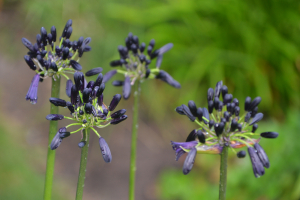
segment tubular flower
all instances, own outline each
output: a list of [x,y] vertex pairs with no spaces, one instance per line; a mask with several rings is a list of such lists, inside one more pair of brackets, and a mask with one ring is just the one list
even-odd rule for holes
[[[113,86],[123,86],[123,98],[126,99],[130,98],[131,88],[136,82],[142,81],[146,79],[160,79],[163,81],[176,88],[180,88],[181,86],[177,81],[173,79],[171,75],[164,71],[159,69],[163,58],[163,54],[170,50],[173,46],[173,44],[169,43],[158,49],[154,50],[155,42],[153,38],[146,49],[146,43],[140,43],[139,38],[131,33],[130,32],[128,36],[125,40],[125,46],[119,45],[118,50],[120,55],[120,59],[116,60],[110,62],[110,66],[115,68],[117,67],[120,69],[115,69],[110,71],[106,73],[103,79],[103,82],[107,82],[113,76],[117,73],[124,75],[124,81],[118,80],[113,82]],[[150,69],[149,66],[156,57],[156,68]],[[89,72],[85,74],[88,75],[87,76],[93,73]]]
[[[85,146],[87,138],[87,136],[83,130],[86,129],[91,129],[99,138],[99,145],[105,162],[111,162],[112,159],[110,150],[107,143],[100,135],[94,127],[103,128],[112,124],[115,125],[127,119],[126,110],[123,109],[113,112],[117,106],[121,99],[121,94],[114,95],[108,107],[103,101],[103,93],[105,85],[102,81],[103,77],[101,73],[98,76],[97,80],[87,83],[82,72],[74,72],[74,83],[68,83],[66,90],[70,95],[70,102],[57,98],[50,98],[49,100],[53,105],[67,108],[70,111],[71,117],[64,116],[59,114],[50,114],[46,116],[46,120],[56,120],[69,119],[75,121],[75,122],[65,127],[59,129],[59,130],[53,139],[50,146],[52,150],[56,149],[61,143],[63,139],[77,132],[81,131],[82,135],[82,139],[78,145],[81,148]],[[80,128],[72,132],[68,132],[67,128],[76,125],[80,126]]]
[[[233,98],[233,95],[228,93],[228,88],[221,81],[216,84],[215,89],[209,87],[207,94],[208,107],[206,108],[197,107],[194,101],[189,101],[187,105],[181,105],[174,110],[181,115],[186,115],[190,121],[194,122],[199,125],[199,128],[193,130],[188,136],[185,142],[170,142],[176,155],[176,162],[185,152],[192,152],[187,155],[183,168],[183,173],[188,174],[191,170],[196,156],[195,151],[199,154],[221,154],[224,147],[226,146],[234,151],[239,148],[248,147],[249,156],[252,164],[255,177],[259,177],[265,174],[264,168],[270,168],[270,163],[268,158],[262,147],[258,144],[261,138],[277,138],[279,133],[273,132],[254,133],[258,127],[257,122],[263,119],[263,114],[258,112],[258,106],[261,101],[261,97],[256,97],[251,101],[251,97],[246,98],[244,106],[245,113],[240,115],[239,99]],[[238,158],[244,158],[247,152],[243,150],[236,153]]]
[[77,40],[71,41],[70,38],[73,30],[72,25],[72,20],[70,19],[66,24],[62,33],[61,37],[57,40],[57,34],[55,26],[52,26],[50,32],[47,34],[46,28],[42,27],[39,34],[37,34],[36,39],[36,43],[32,44],[28,39],[22,37],[22,42],[29,51],[24,57],[25,61],[29,67],[31,69],[37,73],[34,77],[31,85],[26,96],[26,100],[30,100],[32,104],[37,104],[37,93],[38,85],[37,78],[41,83],[45,78],[52,77],[54,81],[61,76],[64,76],[68,79],[67,73],[73,73],[82,70],[82,67],[79,63],[80,58],[82,57],[83,53],[91,50],[91,47],[89,45],[91,38],[85,38],[81,37]]

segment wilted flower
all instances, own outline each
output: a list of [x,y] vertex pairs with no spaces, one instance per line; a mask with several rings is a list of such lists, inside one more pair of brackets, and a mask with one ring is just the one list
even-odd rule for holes
[[81,59],[83,53],[91,50],[89,44],[92,39],[88,38],[84,39],[82,36],[78,40],[72,41],[69,40],[73,30],[72,25],[72,20],[70,19],[66,24],[61,36],[57,42],[57,34],[55,26],[52,26],[50,32],[47,34],[46,28],[42,27],[39,34],[37,34],[36,39],[36,43],[32,44],[28,39],[22,37],[22,42],[29,51],[24,57],[24,59],[28,66],[37,73],[34,77],[31,85],[26,96],[26,100],[30,100],[32,104],[37,104],[37,94],[38,84],[37,79],[41,82],[48,77],[52,77],[54,81],[62,75],[69,79],[66,75],[68,73],[73,73],[82,70],[82,67],[79,63],[80,57]]
[[[208,108],[197,107],[194,101],[189,101],[187,106],[184,104],[176,108],[176,112],[182,115],[186,115],[191,121],[196,123],[200,126],[198,129],[194,129],[188,136],[185,142],[180,143],[171,141],[171,144],[176,153],[176,160],[186,152],[193,152],[187,155],[184,165],[183,170],[184,175],[189,173],[193,165],[195,157],[195,148],[198,153],[221,154],[224,147],[227,146],[232,149],[248,147],[248,151],[252,164],[255,177],[263,176],[264,172],[264,167],[268,169],[270,165],[269,160],[264,150],[258,143],[260,140],[259,136],[266,138],[274,138],[278,137],[278,133],[274,132],[264,132],[260,134],[254,132],[259,128],[257,124],[263,117],[263,113],[257,113],[259,104],[261,101],[261,97],[256,97],[251,101],[250,97],[246,97],[244,110],[247,112],[240,116],[239,100],[233,97],[233,95],[228,93],[228,89],[221,81],[216,84],[216,89],[209,88],[207,94]],[[240,151],[236,154],[238,158],[243,158],[247,155],[245,151]]]
[[[111,158],[112,159],[110,150],[106,142],[95,129],[94,127],[103,128],[112,124],[117,124],[127,119],[126,110],[122,109],[112,113],[117,106],[121,99],[121,94],[116,94],[111,101],[108,107],[103,101],[103,93],[105,85],[102,81],[104,76],[100,73],[97,78],[95,82],[91,81],[87,84],[82,72],[74,72],[74,83],[70,80],[68,81],[66,91],[72,102],[67,102],[64,100],[57,98],[50,98],[49,100],[52,104],[56,106],[66,107],[70,110],[71,117],[64,116],[59,114],[50,114],[46,116],[46,119],[51,120],[56,120],[69,119],[75,121],[75,122],[59,130],[53,139],[51,145],[52,150],[56,149],[61,143],[63,138],[67,137],[74,133],[81,131],[83,135],[82,139],[78,145],[81,148],[85,146],[86,142],[86,137],[85,133],[81,130],[90,128],[89,129],[93,130],[100,139],[99,140],[100,148],[105,162],[111,162]],[[77,130],[72,132],[67,132],[67,128],[74,125],[78,125],[81,127]]]
[[[135,84],[136,81],[142,81],[146,79],[160,79],[163,81],[176,88],[181,88],[180,84],[175,80],[168,73],[164,71],[159,69],[163,58],[163,54],[170,50],[173,46],[173,44],[169,43],[158,49],[154,50],[155,42],[153,38],[146,49],[146,43],[140,43],[138,37],[131,34],[130,32],[128,36],[125,40],[125,46],[119,45],[118,50],[120,55],[120,59],[111,61],[110,66],[113,67],[119,67],[122,69],[112,70],[106,73],[103,79],[103,82],[107,82],[109,79],[117,73],[123,74],[125,76],[123,81],[118,80],[113,82],[113,86],[123,86],[123,98],[128,99],[130,95],[131,91],[131,86]],[[150,63],[157,57],[156,64],[156,68],[150,69],[149,67]],[[87,72],[86,75],[90,75],[93,73]]]

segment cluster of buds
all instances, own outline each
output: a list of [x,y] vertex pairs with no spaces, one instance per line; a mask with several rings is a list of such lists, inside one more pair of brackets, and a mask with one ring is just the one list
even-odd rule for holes
[[[112,157],[108,146],[105,140],[100,135],[94,127],[103,128],[108,126],[111,124],[115,125],[127,119],[127,115],[125,115],[126,110],[122,109],[112,113],[122,98],[120,94],[114,95],[108,107],[103,101],[103,92],[105,88],[105,84],[103,82],[103,75],[98,71],[102,71],[99,69],[94,69],[87,72],[87,74],[94,75],[98,72],[99,74],[96,81],[91,81],[87,83],[83,73],[79,72],[74,73],[74,83],[70,80],[67,81],[66,92],[71,101],[67,102],[64,100],[56,98],[49,98],[50,102],[56,106],[67,107],[69,110],[72,117],[68,117],[58,114],[51,114],[47,115],[46,119],[51,120],[56,120],[69,119],[76,122],[59,129],[52,141],[50,147],[53,150],[57,148],[61,143],[63,139],[74,133],[81,131],[82,135],[82,139],[78,145],[81,148],[85,146],[87,140],[87,136],[83,129],[91,129],[99,138],[99,143],[103,158],[105,162],[111,162]],[[68,133],[67,128],[76,125],[81,126],[78,130]]]
[[[271,132],[255,133],[258,127],[257,123],[263,118],[263,114],[258,112],[258,106],[261,101],[261,97],[256,97],[252,101],[250,97],[247,97],[244,105],[245,113],[240,115],[239,99],[233,98],[232,94],[228,93],[228,88],[221,81],[216,84],[215,91],[213,88],[209,88],[207,93],[208,109],[204,107],[197,108],[195,102],[191,100],[188,102],[188,106],[183,105],[176,108],[177,113],[187,116],[192,122],[196,122],[200,127],[198,129],[194,129],[188,136],[185,142],[171,142],[171,144],[176,153],[176,160],[178,160],[180,156],[187,152],[188,153],[183,166],[183,173],[187,174],[191,171],[197,153],[216,154],[220,154],[225,146],[233,150],[237,148],[248,147],[248,151],[252,164],[255,177],[259,177],[265,174],[264,168],[269,168],[270,166],[269,160],[264,150],[258,143],[260,141],[260,137],[267,138],[277,138],[279,133]],[[243,158],[247,155],[245,151],[240,151],[236,154],[238,158]]]
[[82,66],[78,63],[84,52],[87,52],[91,50],[89,44],[91,40],[89,37],[85,39],[81,37],[77,40],[73,41],[69,40],[73,30],[72,25],[72,20],[70,19],[66,24],[57,45],[57,36],[56,27],[54,26],[51,27],[50,33],[47,34],[46,28],[42,27],[39,34],[37,34],[36,39],[36,43],[32,44],[28,39],[22,37],[22,43],[30,50],[24,57],[25,61],[30,68],[36,72],[26,96],[26,100],[30,100],[32,104],[37,104],[37,96],[38,84],[48,77],[51,77],[55,80],[62,75],[69,79],[66,75],[68,73],[72,74],[76,71],[82,70]]
[[[155,41],[153,38],[146,49],[146,43],[140,43],[138,37],[131,34],[130,32],[125,41],[126,46],[119,45],[118,50],[120,55],[120,59],[112,61],[110,64],[111,67],[120,67],[121,69],[116,70],[112,70],[105,74],[103,82],[106,82],[113,76],[117,73],[123,74],[125,77],[124,81],[118,80],[113,81],[113,86],[123,86],[123,95],[124,99],[128,99],[130,95],[131,91],[131,86],[137,81],[142,81],[145,79],[152,79],[156,78],[164,81],[172,86],[176,88],[181,88],[180,84],[175,80],[168,73],[164,71],[159,69],[163,58],[163,54],[170,50],[173,46],[173,44],[169,43],[158,49],[154,51]],[[149,64],[157,57],[156,64],[156,68],[149,69]]]

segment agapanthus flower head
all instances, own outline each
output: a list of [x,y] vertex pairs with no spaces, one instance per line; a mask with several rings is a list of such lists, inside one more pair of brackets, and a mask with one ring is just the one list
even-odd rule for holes
[[[247,97],[245,101],[244,108],[245,112],[241,115],[240,101],[228,93],[228,87],[221,81],[216,84],[215,89],[209,88],[207,93],[208,109],[204,107],[197,107],[195,102],[191,100],[187,105],[182,105],[176,108],[176,112],[182,115],[186,115],[190,121],[195,122],[199,127],[191,131],[186,140],[186,142],[170,142],[175,152],[176,156],[176,160],[178,160],[180,156],[187,152],[193,152],[188,154],[183,169],[183,174],[188,174],[192,167],[196,156],[195,151],[196,148],[197,153],[216,154],[221,154],[224,147],[230,147],[235,153],[234,149],[248,147],[248,151],[253,168],[255,177],[260,177],[265,173],[264,168],[270,168],[270,163],[268,158],[262,147],[258,144],[261,138],[277,138],[279,133],[271,132],[255,133],[258,127],[258,122],[263,119],[263,114],[258,112],[258,106],[261,101],[261,97],[257,97],[251,100],[251,97]],[[244,158],[247,153],[243,150],[237,153],[237,158]]]
[[[147,48],[144,42],[140,43],[139,38],[131,33],[130,32],[128,36],[125,40],[125,46],[119,45],[118,50],[120,55],[120,59],[116,60],[110,62],[110,66],[119,69],[115,69],[107,72],[103,78],[103,82],[106,82],[113,76],[117,73],[124,75],[124,80],[118,80],[113,82],[113,86],[123,86],[123,98],[127,100],[130,96],[131,90],[131,86],[135,84],[135,82],[142,81],[146,79],[152,79],[156,78],[161,80],[176,88],[181,88],[180,84],[174,79],[168,73],[164,71],[159,69],[161,65],[162,61],[163,55],[173,47],[173,43],[169,43],[158,49],[154,48],[155,44],[155,40],[153,38],[150,42]],[[150,63],[156,58],[156,67],[151,69],[150,68]],[[92,70],[86,73],[87,76],[92,75]]]
[[[22,42],[29,51],[24,57],[25,62],[26,62],[30,69],[34,70],[39,77],[40,83],[46,78],[51,77],[55,80],[60,77],[63,76],[67,77],[66,74],[71,73],[82,70],[82,67],[79,63],[80,58],[82,57],[83,53],[91,50],[89,44],[91,40],[89,37],[85,39],[81,37],[77,40],[71,41],[70,38],[73,30],[72,25],[72,20],[70,19],[66,24],[61,36],[57,41],[57,34],[55,26],[52,26],[50,32],[47,34],[46,28],[42,27],[39,34],[37,34],[35,43],[31,43],[28,39],[22,37]],[[26,96],[26,100],[30,100],[31,103],[35,104],[37,101],[37,82],[36,87],[30,87],[28,92]],[[36,76],[32,79],[32,83],[36,81]]]
[[[114,111],[121,99],[121,95],[119,94],[114,95],[109,105],[106,105],[103,101],[103,93],[105,85],[102,81],[103,76],[100,72],[96,81],[91,81],[87,83],[82,72],[75,72],[74,77],[74,84],[70,79],[67,84],[66,92],[70,98],[70,101],[66,101],[58,98],[50,98],[49,100],[53,105],[67,108],[70,112],[70,117],[65,116],[58,114],[50,114],[46,116],[46,120],[56,120],[69,119],[76,122],[60,129],[52,140],[51,147],[52,150],[56,149],[61,143],[63,139],[77,132],[82,131],[82,138],[78,145],[81,148],[86,145],[87,136],[83,130],[86,129],[92,129],[99,138],[100,148],[105,162],[111,162],[111,153],[107,143],[100,135],[95,128],[103,128],[108,126],[117,124],[127,119],[126,110],[122,109],[114,112]],[[81,127],[77,130],[69,133],[66,128],[76,125]]]

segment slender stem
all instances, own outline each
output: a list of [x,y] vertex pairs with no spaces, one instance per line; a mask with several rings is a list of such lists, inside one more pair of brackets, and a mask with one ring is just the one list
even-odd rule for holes
[[229,147],[225,146],[224,147],[220,156],[221,156],[220,165],[220,174],[219,191],[219,200],[224,200],[226,199],[226,195],[227,177],[227,164],[228,152],[228,148]]
[[[58,121],[50,121],[49,133],[48,146],[47,162],[46,167],[45,187],[44,190],[44,200],[51,200],[52,189],[53,181],[54,168],[55,160],[55,151],[51,150],[50,147],[51,142],[55,135],[58,130]],[[61,79],[60,78],[56,79],[56,82],[52,77],[52,82],[51,97],[54,97],[59,98],[60,87],[60,83]],[[58,114],[58,107],[51,104],[50,111],[51,114]]]
[[135,181],[136,163],[136,159],[137,139],[138,119],[138,110],[140,91],[140,82],[138,81],[134,86],[134,100],[133,113],[132,132],[131,151],[130,167],[130,171],[129,190],[129,200],[134,200],[135,190]]
[[82,148],[81,153],[80,167],[79,172],[77,187],[76,198],[76,200],[82,200],[83,195],[83,191],[85,178],[86,169],[87,161],[88,150],[89,144],[89,139],[90,129],[88,128],[89,129],[84,129],[84,134],[86,138],[86,145]]

